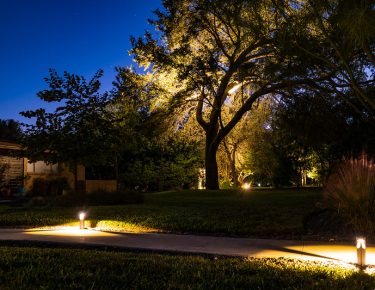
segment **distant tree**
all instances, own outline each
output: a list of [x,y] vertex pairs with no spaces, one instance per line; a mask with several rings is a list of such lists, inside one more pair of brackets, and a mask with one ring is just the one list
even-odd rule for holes
[[293,171],[290,160],[281,144],[290,143],[294,140],[288,139],[281,143],[272,125],[275,117],[277,107],[277,103],[274,98],[270,97],[258,102],[256,110],[255,108],[249,113],[247,125],[247,137],[242,146],[242,171],[250,174],[249,178],[253,181],[263,184],[269,184],[277,187],[283,185],[289,185],[293,177]]
[[40,92],[36,95],[45,102],[59,104],[53,112],[48,112],[42,108],[21,112],[22,117],[35,118],[35,124],[25,124],[26,129],[22,144],[28,157],[32,160],[38,160],[42,159],[52,163],[63,162],[71,165],[75,173],[75,184],[77,188],[77,164],[96,165],[114,164],[116,155],[109,150],[113,145],[113,141],[110,137],[116,134],[113,130],[112,114],[109,109],[110,98],[107,93],[100,93],[100,78],[104,72],[98,71],[88,83],[83,77],[65,72],[62,78],[54,70],[50,70],[50,76],[45,79],[49,88]]
[[[249,174],[249,168],[245,165],[249,150],[252,150],[252,143],[259,138],[259,130],[269,123],[271,112],[270,99],[265,98],[254,103],[252,110],[246,113],[241,120],[224,139],[219,147],[217,156],[218,156],[219,171],[221,179],[229,179],[234,187],[238,187],[242,181],[238,177]],[[239,98],[237,94],[232,94],[228,97],[232,100],[230,106],[223,107],[223,112],[222,114],[224,122],[228,119],[232,117],[233,112],[237,110],[238,106],[242,105],[240,96]],[[241,94],[241,91],[236,93]]]
[[137,74],[132,68],[116,67],[117,74],[113,86],[111,93],[111,111],[116,121],[117,126],[126,131],[126,138],[135,141],[143,135],[151,138],[159,135],[166,130],[166,122],[168,117],[163,107],[154,106],[153,102],[158,96],[162,90],[152,79],[150,75],[145,75]]
[[[285,97],[280,100],[273,123],[273,128],[276,133],[275,139],[284,146],[290,157],[292,157],[294,152],[304,152],[305,158],[298,154],[293,158],[308,161],[308,157],[312,154],[316,156],[317,164],[315,164],[323,181],[335,166],[337,162],[341,160],[343,156],[348,156],[357,155],[364,150],[368,152],[369,155],[373,156],[375,152],[375,128],[370,117],[359,113],[338,96],[327,92],[322,93],[318,90],[311,90],[313,91],[294,92],[292,97]],[[293,143],[285,144],[285,140],[293,140]]]
[[[134,165],[136,160],[143,164],[144,153],[152,142],[153,139],[160,135],[163,130],[164,124],[163,112],[151,108],[153,99],[155,98],[159,90],[155,84],[149,80],[149,76],[137,74],[132,68],[116,67],[117,74],[113,86],[111,93],[112,101],[110,107],[114,121],[114,125],[118,133],[111,137],[115,139],[111,142],[116,145],[111,152],[117,152],[118,165],[118,170],[117,174],[122,183],[128,186],[140,185],[139,179],[142,176]],[[130,176],[133,180],[129,180]]]
[[22,135],[22,131],[20,125],[20,123],[12,119],[4,120],[0,120],[0,139],[14,141],[18,140],[21,136]]
[[121,146],[120,165],[120,177],[123,184],[127,187],[154,190],[166,189],[192,185],[196,181],[199,158],[196,142],[180,136],[182,132],[177,127],[171,128],[169,120],[170,116],[163,106],[159,106],[154,102],[163,92],[163,88],[158,87],[158,83],[153,81],[153,75],[141,75],[129,68],[116,68],[117,74],[112,93],[113,99],[111,110],[115,117],[117,125],[122,134],[123,142]]

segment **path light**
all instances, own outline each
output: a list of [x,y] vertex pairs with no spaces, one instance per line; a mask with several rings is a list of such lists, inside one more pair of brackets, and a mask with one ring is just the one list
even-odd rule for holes
[[250,183],[244,183],[242,186],[243,189],[245,190],[249,190],[251,186],[250,187]]
[[366,240],[363,238],[357,238],[356,249],[357,247],[357,262],[358,266],[362,269],[364,269],[366,265]]
[[80,212],[79,215],[80,225],[80,229],[84,229],[85,216],[85,212]]

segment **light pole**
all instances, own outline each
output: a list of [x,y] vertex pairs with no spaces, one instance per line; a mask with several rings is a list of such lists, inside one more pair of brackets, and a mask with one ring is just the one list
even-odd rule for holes
[[80,229],[84,229],[85,215],[85,213],[84,212],[80,212],[79,215],[80,225]]
[[366,242],[365,238],[357,238],[356,249],[357,247],[357,263],[360,268],[360,269],[364,269],[366,266]]

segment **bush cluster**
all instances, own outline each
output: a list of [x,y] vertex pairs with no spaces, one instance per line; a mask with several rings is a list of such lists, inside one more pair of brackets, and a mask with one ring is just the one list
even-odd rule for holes
[[66,178],[58,177],[55,178],[35,178],[33,181],[31,190],[26,194],[30,197],[39,196],[47,197],[61,195],[63,194],[63,190],[69,189],[69,186]]

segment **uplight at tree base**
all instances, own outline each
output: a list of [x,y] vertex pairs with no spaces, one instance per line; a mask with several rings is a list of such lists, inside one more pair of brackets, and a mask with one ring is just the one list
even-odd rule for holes
[[244,183],[242,186],[243,189],[245,190],[249,190],[251,187],[250,183]]
[[366,266],[366,240],[363,238],[357,238],[356,249],[357,247],[357,265],[362,269],[364,269]]
[[80,212],[79,215],[80,225],[80,229],[84,229],[85,227],[84,228],[85,218],[85,214],[84,212]]

